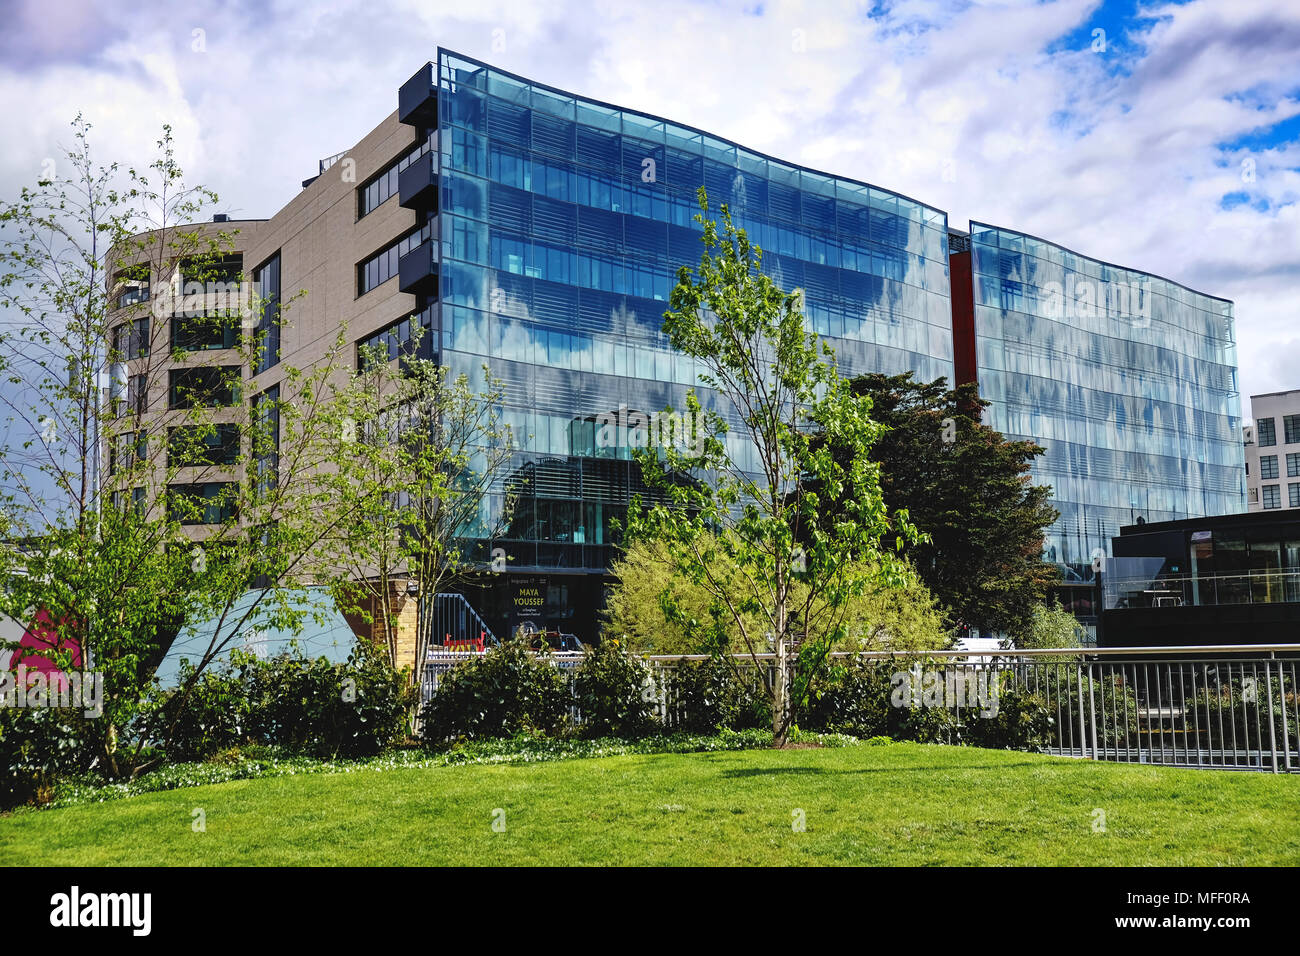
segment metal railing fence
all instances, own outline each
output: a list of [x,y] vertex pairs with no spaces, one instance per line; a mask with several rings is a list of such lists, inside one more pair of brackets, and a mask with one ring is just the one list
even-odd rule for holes
[[1157,607],[1208,606],[1289,603],[1300,602],[1300,570],[1277,570],[1193,575],[1187,574],[1147,576],[1109,576],[1103,578],[1104,604],[1106,610]]
[[[858,724],[905,737],[923,726],[926,740],[1019,747],[1064,756],[1155,765],[1300,773],[1300,644],[984,651],[867,652],[831,655],[831,664],[855,675],[848,692],[861,698],[848,701]],[[643,692],[660,723],[669,730],[682,726],[689,682],[680,674],[683,664],[711,660],[707,655],[644,656],[650,675]],[[432,697],[443,674],[477,654],[433,650],[426,664],[421,700]],[[761,695],[761,683],[775,678],[776,655],[735,658],[752,694]],[[553,665],[571,674],[582,664],[584,653],[552,653],[545,656]],[[573,718],[582,721],[575,704]]]

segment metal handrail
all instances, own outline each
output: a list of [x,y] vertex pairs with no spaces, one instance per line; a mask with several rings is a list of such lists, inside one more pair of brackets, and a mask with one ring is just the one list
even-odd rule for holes
[[[466,612],[470,618],[477,626],[486,643],[499,644],[499,640],[478,612],[463,595],[457,592],[440,592],[434,595],[435,607],[442,606],[449,604],[453,605],[462,613]],[[436,629],[440,631],[444,628],[440,626]],[[436,647],[440,645],[432,645]]]
[[[834,658],[858,658],[878,679],[888,678],[891,689],[887,702],[871,695],[861,701],[875,709],[862,714],[866,733],[919,733],[921,741],[1015,747],[1071,757],[1166,766],[1300,773],[1300,643],[1157,647],[836,652]],[[682,682],[685,663],[708,660],[706,654],[656,655],[641,658],[649,665],[644,697],[665,727],[674,729],[684,720]],[[430,700],[445,674],[475,654],[457,652],[429,655],[422,684],[422,700]],[[780,666],[776,653],[735,656],[739,670],[767,682]],[[1007,725],[983,722],[998,716],[1003,694],[1022,695],[1023,706],[1012,706]],[[571,674],[586,657],[580,653],[544,655],[556,667]],[[943,708],[948,716],[912,725],[916,708]],[[577,723],[584,720],[575,698],[570,714]]]
[[[1233,606],[1245,604],[1269,604],[1296,603],[1300,598],[1300,569],[1289,568],[1232,573],[1109,576],[1104,579],[1104,602],[1106,610],[1130,610],[1135,606],[1118,607],[1119,599],[1129,600],[1137,595],[1154,594],[1156,589],[1178,598],[1182,603],[1174,606]],[[1136,609],[1163,606],[1152,603],[1136,605]],[[1262,587],[1270,591],[1266,596],[1256,593]]]
[[330,168],[342,158],[348,154],[349,150],[345,150],[338,153],[320,160],[319,163],[319,172],[322,174]]
[[[1180,654],[1300,652],[1300,644],[1232,644],[1228,645],[1187,645],[1160,647],[1087,647],[1036,649],[950,650],[842,651],[830,653],[832,658],[886,659],[897,657],[992,658],[1054,656],[1090,656],[1145,655],[1160,656]],[[712,655],[704,654],[682,655],[647,655],[643,660],[664,662],[710,660]],[[771,652],[753,654],[732,654],[737,659],[775,660],[777,655]]]

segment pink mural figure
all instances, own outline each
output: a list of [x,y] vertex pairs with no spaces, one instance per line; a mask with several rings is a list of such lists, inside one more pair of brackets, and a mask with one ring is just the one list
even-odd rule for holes
[[57,627],[45,609],[41,609],[27,628],[8,662],[6,670],[17,671],[20,666],[25,666],[29,675],[35,672],[44,673],[50,691],[63,691],[67,678],[57,661],[58,655],[50,652],[60,651],[67,652],[71,658],[71,666],[75,669],[80,669],[82,664],[81,650],[78,642],[72,638],[60,639]]

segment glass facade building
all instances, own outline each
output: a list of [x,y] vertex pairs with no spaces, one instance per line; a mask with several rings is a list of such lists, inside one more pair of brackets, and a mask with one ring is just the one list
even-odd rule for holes
[[970,234],[976,373],[981,395],[992,402],[987,423],[1009,437],[1033,440],[1047,449],[1034,466],[1034,481],[1052,485],[1060,517],[1046,539],[1046,557],[1086,579],[1095,554],[1105,554],[1121,526],[1245,511],[1244,465],[1232,302],[1190,290],[1168,280],[1101,262],[1022,233],[972,222]]
[[[612,519],[621,518],[639,482],[627,448],[596,447],[595,417],[624,409],[646,413],[681,407],[699,371],[692,360],[671,350],[660,328],[678,268],[700,262],[697,189],[705,186],[712,206],[727,202],[735,220],[764,251],[763,267],[784,289],[803,288],[810,325],[833,346],[843,373],[912,371],[925,380],[953,375],[946,214],[889,191],[778,161],[695,129],[544,87],[451,52],[440,51],[436,69],[438,211],[436,327],[441,362],[477,381],[485,361],[506,384],[506,414],[521,448],[516,467],[483,514],[479,533],[508,553],[511,572],[554,575],[605,571],[611,558]],[[509,490],[519,501],[508,524],[499,526],[502,496]],[[715,397],[697,388],[705,405],[716,407]],[[570,578],[558,587],[584,588]]]
[[[628,500],[645,490],[625,438],[696,387],[702,403],[736,424],[739,417],[699,384],[697,363],[673,351],[661,329],[676,275],[701,257],[697,191],[704,186],[714,209],[723,202],[763,255],[763,268],[784,290],[802,289],[808,326],[834,348],[842,375],[911,373],[920,381],[977,382],[998,431],[1045,446],[1033,479],[1052,486],[1061,517],[1045,543],[1045,557],[1072,570],[1061,589],[1075,615],[1097,617],[1089,565],[1124,525],[1241,512],[1245,501],[1232,305],[1159,278],[1093,260],[1025,234],[976,223],[950,235],[945,212],[886,189],[790,164],[683,124],[563,92],[442,49],[397,91],[398,109],[349,150],[323,160],[298,199],[268,219],[193,225],[214,235],[232,225],[231,253],[206,280],[236,281],[247,263],[264,302],[254,328],[266,337],[260,363],[234,366],[237,330],[208,323],[206,314],[144,316],[151,289],[195,276],[199,263],[181,260],[156,273],[138,264],[113,274],[113,398],[121,414],[132,409],[164,444],[171,409],[253,400],[262,421],[291,369],[314,366],[342,327],[348,327],[358,362],[430,359],[478,382],[484,364],[505,383],[504,415],[519,448],[470,529],[474,559],[503,572],[466,597],[498,635],[525,621],[591,639]],[[1268,482],[1254,506],[1300,507],[1300,410],[1290,405],[1259,411],[1252,480]],[[220,482],[181,490],[198,520],[220,515]],[[256,482],[279,468],[279,438],[253,456]],[[281,334],[280,287],[305,290]],[[223,439],[209,449],[212,460],[229,461],[233,446]],[[732,456],[743,465],[752,450],[733,439]],[[606,442],[611,417],[621,424],[619,441]]]

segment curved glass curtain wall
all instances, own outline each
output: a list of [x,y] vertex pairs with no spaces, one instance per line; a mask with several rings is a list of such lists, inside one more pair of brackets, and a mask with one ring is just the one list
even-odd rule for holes
[[1034,440],[1047,449],[1035,466],[1034,481],[1052,485],[1060,518],[1045,543],[1047,559],[1085,571],[1096,548],[1109,555],[1110,537],[1140,516],[1149,522],[1245,511],[1244,468],[1232,302],[1192,291],[1165,279],[1101,263],[1022,233],[971,223],[978,380],[982,396],[993,402],[989,424],[1011,437]]
[[[672,351],[659,329],[678,267],[699,262],[696,189],[704,184],[712,204],[729,203],[736,221],[764,251],[764,268],[783,288],[804,288],[810,325],[833,345],[843,373],[914,371],[922,379],[953,375],[946,214],[893,193],[778,162],[702,132],[530,83],[465,57],[439,50],[440,299],[443,363],[477,377],[485,360],[507,384],[507,416],[525,448],[510,486],[532,501],[507,535],[513,566],[604,568],[610,518],[621,516],[634,481],[626,449],[593,446],[593,418],[601,413],[681,408],[698,371],[690,359]],[[485,533],[500,506],[499,497],[483,515]]]

